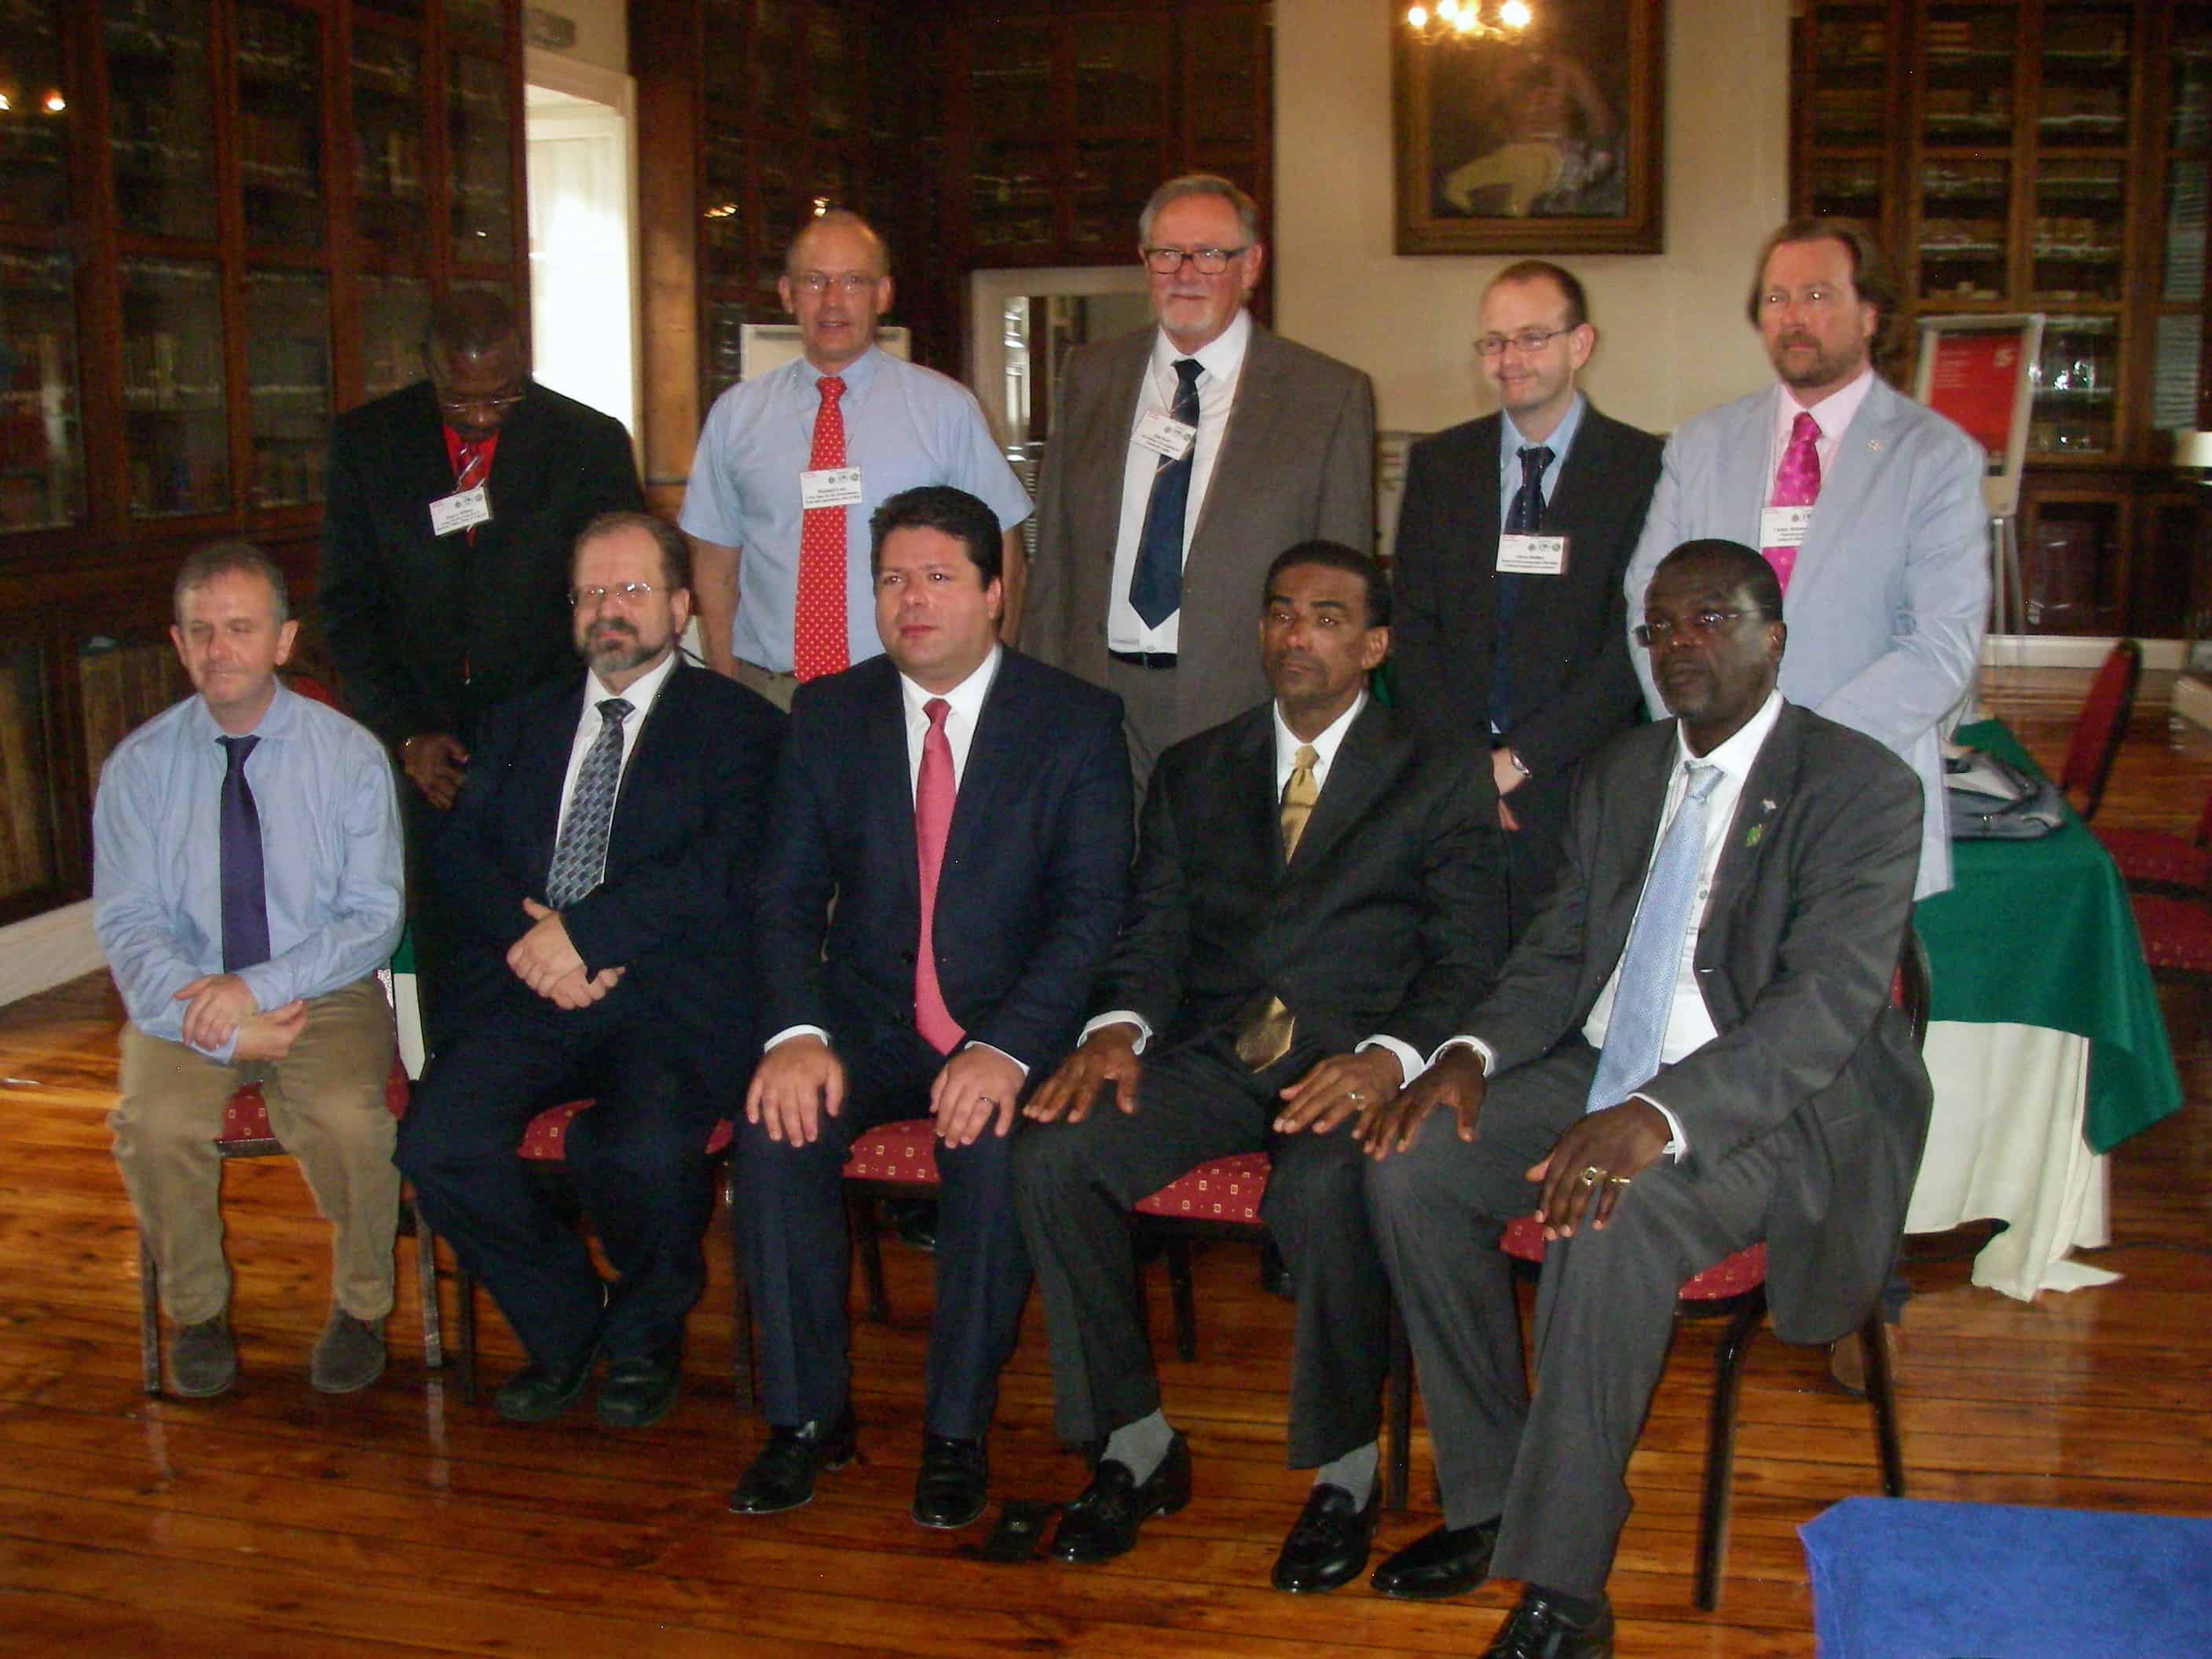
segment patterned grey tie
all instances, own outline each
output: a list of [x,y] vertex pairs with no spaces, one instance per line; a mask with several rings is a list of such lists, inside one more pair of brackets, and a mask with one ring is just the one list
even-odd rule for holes
[[596,704],[604,724],[580,770],[569,806],[560,830],[547,881],[547,902],[558,910],[584,896],[599,884],[604,866],[623,761],[623,723],[634,707],[625,699],[614,696]]
[[1666,1030],[1704,856],[1708,799],[1723,775],[1717,766],[1685,762],[1688,780],[1686,793],[1661,843],[1649,873],[1626,947],[1605,1042],[1584,1109],[1595,1112],[1619,1103],[1656,1072],[1661,1062]]

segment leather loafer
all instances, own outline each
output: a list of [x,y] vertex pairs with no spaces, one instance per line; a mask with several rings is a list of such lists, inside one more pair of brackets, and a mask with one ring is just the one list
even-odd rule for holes
[[1482,1659],[1613,1659],[1614,1622],[1609,1604],[1601,1600],[1594,1617],[1583,1623],[1574,1622],[1557,1601],[1540,1590],[1528,1589],[1482,1655]]
[[592,1375],[596,1351],[590,1351],[570,1368],[556,1370],[532,1359],[495,1392],[493,1403],[495,1414],[506,1421],[531,1424],[546,1421],[564,1411],[580,1397]]
[[602,1425],[620,1429],[641,1429],[651,1426],[666,1416],[678,1396],[681,1370],[672,1357],[639,1356],[611,1359],[597,1400],[596,1414]]
[[1379,1491],[1371,1489],[1364,1507],[1355,1506],[1350,1492],[1331,1483],[1315,1486],[1301,1514],[1285,1538],[1270,1577],[1274,1589],[1293,1595],[1330,1591],[1354,1579],[1366,1566],[1379,1510]]
[[856,1423],[849,1403],[835,1422],[811,1421],[793,1426],[772,1425],[769,1441],[733,1490],[727,1506],[732,1512],[744,1515],[769,1515],[799,1508],[811,1501],[817,1472],[843,1468],[856,1455]]
[[1127,1553],[1134,1545],[1140,1522],[1155,1515],[1174,1514],[1187,1504],[1190,1498],[1191,1463],[1187,1441],[1176,1432],[1159,1465],[1145,1482],[1137,1482],[1127,1466],[1115,1459],[1101,1458],[1086,1488],[1065,1509],[1048,1552],[1056,1559],[1081,1565],[1103,1561]]
[[987,1504],[988,1462],[983,1441],[926,1434],[911,1511],[913,1521],[927,1528],[949,1530],[966,1527],[981,1516]]
[[1378,1594],[1401,1599],[1440,1599],[1466,1594],[1479,1586],[1487,1576],[1500,1522],[1495,1520],[1457,1528],[1439,1525],[1388,1557],[1373,1575],[1370,1584]]

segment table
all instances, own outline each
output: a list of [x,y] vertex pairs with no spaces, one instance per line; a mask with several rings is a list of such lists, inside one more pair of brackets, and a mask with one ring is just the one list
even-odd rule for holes
[[[1969,1219],[1998,1218],[2009,1225],[1977,1255],[1972,1280],[2018,1297],[2109,1281],[2115,1274],[2066,1260],[2071,1249],[2108,1243],[2105,1154],[2124,1139],[2179,1109],[2183,1095],[2124,884],[2103,848],[2071,812],[2062,829],[2036,842],[1954,842],[1954,888],[1917,906],[1915,922],[1931,967],[1931,1018],[1924,1052],[1936,1092],[1929,1143],[1905,1224],[1909,1233],[1945,1231]],[[1955,738],[2033,769],[2033,763],[2000,721],[1961,726]]]

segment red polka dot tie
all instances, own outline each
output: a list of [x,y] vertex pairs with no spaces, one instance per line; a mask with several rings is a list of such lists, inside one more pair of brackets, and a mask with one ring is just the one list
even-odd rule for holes
[[[1795,418],[1791,435],[1778,469],[1769,505],[1776,507],[1811,507],[1817,501],[1821,483],[1821,471],[1816,446],[1821,434],[1818,423],[1810,414],[1801,410]],[[1762,550],[1786,593],[1798,550],[1796,547],[1769,546]]]
[[[804,511],[794,618],[793,672],[802,681],[839,672],[848,665],[846,592],[848,553],[846,507],[809,507]],[[811,471],[846,466],[845,432],[839,402],[846,386],[840,376],[828,375],[817,380],[820,401],[813,430],[809,463]]]

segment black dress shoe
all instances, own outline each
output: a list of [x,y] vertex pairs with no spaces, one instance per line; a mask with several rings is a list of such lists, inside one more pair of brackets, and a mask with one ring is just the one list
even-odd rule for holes
[[532,1359],[495,1392],[493,1403],[495,1414],[507,1421],[532,1424],[545,1421],[562,1413],[578,1399],[591,1377],[597,1350],[591,1350],[571,1367],[557,1370]]
[[1483,1653],[1482,1659],[1613,1659],[1614,1622],[1609,1605],[1601,1598],[1594,1616],[1585,1622],[1575,1621],[1557,1601],[1541,1591],[1528,1589]]
[[1496,1520],[1458,1528],[1440,1525],[1390,1555],[1376,1570],[1370,1583],[1379,1594],[1401,1599],[1439,1599],[1464,1594],[1478,1587],[1487,1576],[1500,1522]]
[[982,1516],[987,1503],[988,1466],[984,1441],[926,1434],[911,1511],[912,1520],[924,1528],[947,1530],[965,1527]]
[[1064,1510],[1048,1551],[1054,1559],[1079,1565],[1098,1562],[1126,1553],[1133,1547],[1141,1522],[1155,1515],[1173,1514],[1186,1505],[1190,1497],[1191,1464],[1187,1441],[1176,1432],[1159,1465],[1147,1480],[1139,1484],[1127,1466],[1110,1457],[1100,1460],[1087,1486]]
[[1271,1236],[1264,1239],[1260,1264],[1260,1281],[1264,1291],[1286,1301],[1296,1301],[1296,1291],[1293,1278],[1279,1248]]
[[895,1237],[908,1247],[925,1253],[934,1252],[939,1206],[934,1200],[890,1200],[887,1207]]
[[1287,1534],[1273,1569],[1271,1582],[1276,1589],[1296,1595],[1330,1591],[1356,1577],[1367,1563],[1379,1510],[1379,1482],[1364,1507],[1355,1507],[1350,1493],[1338,1485],[1323,1484],[1314,1486],[1298,1519]]
[[611,1359],[597,1400],[596,1413],[600,1424],[619,1429],[641,1429],[651,1426],[664,1419],[677,1401],[681,1373],[673,1357],[641,1356]]
[[813,1421],[794,1426],[772,1425],[769,1440],[733,1491],[728,1504],[731,1512],[747,1515],[769,1515],[802,1507],[811,1500],[817,1472],[840,1469],[851,1462],[856,1452],[856,1423],[849,1404],[833,1424]]

